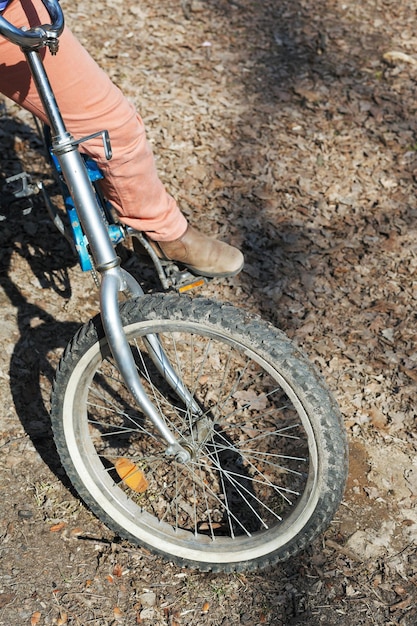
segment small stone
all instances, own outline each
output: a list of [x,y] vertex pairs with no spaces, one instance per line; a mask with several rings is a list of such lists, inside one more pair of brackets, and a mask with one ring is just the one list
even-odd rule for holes
[[143,620],[147,620],[145,619],[152,620],[155,616],[155,611],[153,608],[149,607],[150,608],[144,608],[140,613],[140,618]]
[[143,608],[146,608],[155,606],[156,602],[156,594],[153,592],[146,592],[142,594],[138,598]]

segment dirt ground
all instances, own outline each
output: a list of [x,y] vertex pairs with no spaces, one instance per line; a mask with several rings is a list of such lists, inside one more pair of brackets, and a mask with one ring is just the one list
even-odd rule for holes
[[[50,386],[57,360],[78,326],[97,311],[97,294],[91,277],[79,270],[67,246],[50,224],[43,204],[12,203],[4,186],[0,206],[0,340],[0,491],[0,625],[210,625],[411,626],[417,623],[417,470],[415,433],[417,370],[416,342],[417,98],[417,38],[415,34],[416,1],[402,0],[321,0],[276,0],[143,1],[99,0],[89,3],[64,0],[65,18],[92,54],[142,112],[157,159],[159,174],[191,220],[206,232],[241,246],[247,259],[244,272],[232,280],[210,283],[202,293],[246,307],[276,324],[301,345],[322,372],[340,404],[350,441],[350,476],[342,505],[329,530],[300,557],[262,573],[217,575],[184,570],[119,540],[82,505],[65,477],[51,439],[48,414]],[[30,118],[9,102],[4,102],[0,122],[1,178],[26,170],[35,178],[45,178],[45,162]],[[141,272],[138,261],[131,259],[131,271]],[[145,267],[144,282],[151,280]]]

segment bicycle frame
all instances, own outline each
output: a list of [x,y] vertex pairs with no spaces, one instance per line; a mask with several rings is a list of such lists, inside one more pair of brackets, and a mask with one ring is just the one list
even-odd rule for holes
[[[116,254],[105,223],[83,159],[78,148],[80,144],[95,136],[102,136],[107,159],[111,159],[111,146],[107,131],[103,130],[76,141],[67,130],[39,53],[43,47],[48,47],[52,54],[57,54],[59,45],[59,37],[64,27],[64,17],[57,0],[42,0],[53,23],[24,31],[16,28],[0,15],[0,33],[21,48],[26,58],[50,125],[52,137],[52,150],[59,162],[62,173],[71,195],[82,227],[87,238],[96,269],[101,274],[100,297],[100,312],[105,333],[115,362],[130,392],[142,411],[152,422],[168,445],[165,454],[176,457],[181,462],[188,462],[191,456],[168,428],[148,397],[141,383],[129,345],[120,318],[118,296],[121,291],[128,297],[143,296],[143,290],[134,278],[125,270],[120,267],[120,260]],[[154,362],[166,380],[186,404],[191,407],[197,418],[201,418],[202,412],[168,361],[156,335],[147,335],[147,342]]]

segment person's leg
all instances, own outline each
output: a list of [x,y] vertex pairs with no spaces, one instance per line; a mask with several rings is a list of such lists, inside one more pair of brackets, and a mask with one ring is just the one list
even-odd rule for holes
[[[97,131],[108,129],[111,138],[113,157],[110,162],[105,159],[101,137],[83,144],[82,149],[98,162],[105,175],[105,193],[109,200],[113,204],[124,222],[162,240],[172,240],[182,236],[186,228],[186,221],[173,198],[167,194],[157,175],[152,153],[146,138],[143,122],[133,107],[93,60],[69,30],[65,29],[60,39],[60,47],[57,55],[53,56],[46,50],[44,57],[44,63],[61,112],[69,131],[77,139]],[[6,66],[0,67],[0,91],[41,118],[46,119],[41,103],[23,55],[19,48],[0,37],[0,62]],[[43,7],[40,2],[35,7],[29,0],[10,3],[3,16],[17,26],[44,23],[48,21]]]
[[[105,159],[101,137],[84,143],[81,149],[98,162],[105,176],[104,185],[105,195],[116,209],[121,220],[134,228],[145,232],[153,239],[160,242],[162,253],[168,257],[185,263],[196,267],[215,275],[235,273],[241,269],[243,258],[240,252],[224,243],[211,240],[192,229],[187,229],[187,221],[180,211],[175,201],[166,191],[157,174],[152,152],[146,138],[143,122],[133,107],[99,67],[69,30],[65,29],[60,39],[60,47],[57,55],[53,56],[47,51],[42,51],[45,67],[67,128],[76,139],[104,129],[109,131],[113,154],[111,161]],[[0,91],[45,121],[45,115],[23,54],[17,47],[0,37]],[[17,26],[29,25],[34,26],[48,21],[44,8],[40,3],[29,0],[20,0],[9,5],[4,12],[4,17]],[[209,245],[212,259],[199,260],[199,253],[206,240]],[[164,242],[179,244],[164,251]]]

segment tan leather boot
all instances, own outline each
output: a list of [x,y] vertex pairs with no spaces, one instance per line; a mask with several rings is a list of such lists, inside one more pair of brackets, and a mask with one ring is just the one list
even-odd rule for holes
[[195,274],[212,278],[215,277],[222,277],[233,276],[239,273],[243,267],[244,261],[243,255],[238,249],[223,242],[210,238],[189,225],[186,231],[182,237],[171,242],[160,242],[152,241],[150,242],[160,258],[175,261],[186,266],[191,271]]

